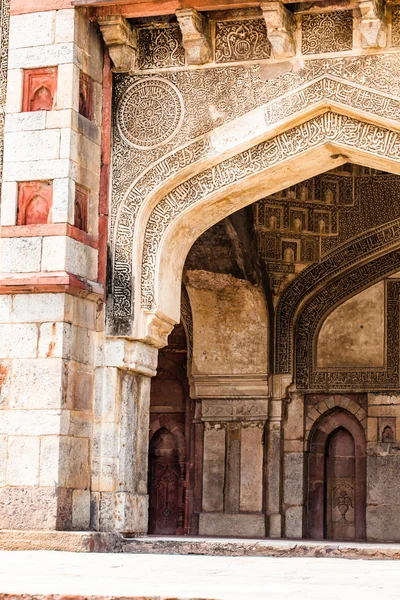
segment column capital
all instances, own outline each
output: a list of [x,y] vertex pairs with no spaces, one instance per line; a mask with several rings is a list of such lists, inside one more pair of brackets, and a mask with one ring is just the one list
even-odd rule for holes
[[133,372],[143,376],[152,377],[156,375],[157,370],[158,350],[152,346],[139,341],[134,341],[121,338],[110,338],[105,340],[104,357],[104,366],[109,367],[114,367]]

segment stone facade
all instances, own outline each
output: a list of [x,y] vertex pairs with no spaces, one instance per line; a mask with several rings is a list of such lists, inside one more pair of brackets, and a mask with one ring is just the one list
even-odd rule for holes
[[246,8],[233,9],[230,0],[217,10],[198,2],[173,14],[154,14],[154,3],[136,3],[5,0],[1,1],[0,114],[1,233],[0,238],[0,529],[67,530],[108,532],[385,541],[400,541],[397,497],[400,424],[400,250],[399,246],[400,150],[400,93],[399,8],[394,4],[362,2],[339,9],[333,3],[317,12],[306,3],[248,2]]

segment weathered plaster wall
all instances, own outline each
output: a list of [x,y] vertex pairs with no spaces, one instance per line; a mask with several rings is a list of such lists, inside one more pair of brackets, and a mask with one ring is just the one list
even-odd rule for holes
[[319,333],[317,345],[317,366],[322,368],[337,367],[355,368],[362,367],[383,367],[385,359],[385,282],[380,282],[353,297],[334,310],[324,321]]
[[192,374],[203,374],[212,375],[225,374],[230,375],[244,373],[267,373],[268,320],[263,292],[257,287],[244,280],[240,280],[228,275],[197,271],[188,271],[187,276],[187,287],[192,308],[194,332]]

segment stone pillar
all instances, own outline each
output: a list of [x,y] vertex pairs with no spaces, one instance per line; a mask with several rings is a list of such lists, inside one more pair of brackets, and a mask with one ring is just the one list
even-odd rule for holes
[[102,49],[100,37],[95,27],[74,9],[64,9],[11,16],[10,27],[8,84],[5,124],[0,253],[0,454],[0,528],[12,529],[88,529],[90,518],[90,468],[95,348],[100,322],[103,289],[97,278],[98,254],[97,230],[102,104]]
[[304,394],[291,392],[289,396],[284,424],[283,443],[283,495],[284,521],[284,537],[294,539],[303,539],[304,529],[305,476],[304,430]]
[[282,479],[283,463],[282,459],[283,451],[283,426],[284,408],[286,401],[287,388],[291,381],[291,377],[287,376],[272,376],[270,384],[272,393],[272,397],[270,401],[269,418],[267,426],[266,446],[267,450],[266,457],[266,510],[268,527],[268,536],[272,538],[278,538],[282,537],[283,530],[282,505],[282,490],[283,484]]
[[268,413],[268,389],[266,377],[244,376],[210,376],[196,378],[193,387],[196,395],[202,394],[201,407],[201,419],[204,425],[202,507],[199,522],[199,535],[211,535],[265,538],[265,517],[263,510],[264,429]]
[[109,339],[104,342],[96,371],[95,415],[93,451],[93,468],[92,491],[93,505],[92,528],[102,531],[117,531],[125,533],[146,533],[148,529],[148,450],[150,402],[150,378],[156,374],[158,350],[140,342],[118,339]]

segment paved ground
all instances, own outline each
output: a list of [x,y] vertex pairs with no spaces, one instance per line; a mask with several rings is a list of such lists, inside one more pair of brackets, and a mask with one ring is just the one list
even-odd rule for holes
[[2,552],[0,554],[0,593],[27,594],[62,594],[128,596],[142,595],[149,596],[166,596],[182,598],[210,598],[220,600],[274,599],[319,600],[332,599],[339,600],[400,599],[400,565],[398,561],[352,560],[328,558],[282,558],[189,556],[117,554],[79,554],[63,552],[40,551]]

